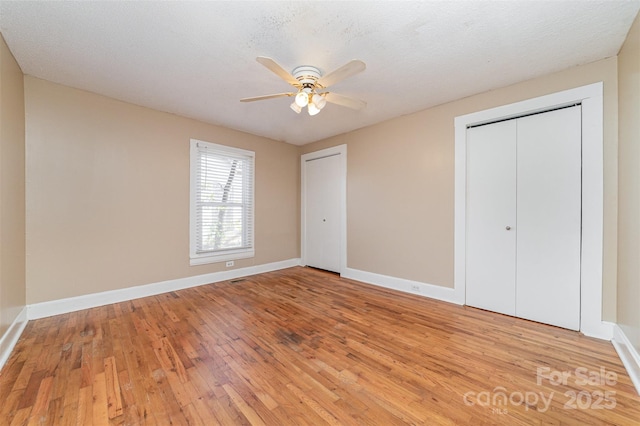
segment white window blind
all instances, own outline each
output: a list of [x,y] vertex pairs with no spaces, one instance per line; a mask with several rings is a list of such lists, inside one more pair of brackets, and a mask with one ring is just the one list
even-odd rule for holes
[[254,212],[254,156],[253,152],[200,141],[191,140],[191,264],[216,262],[254,256],[253,236]]

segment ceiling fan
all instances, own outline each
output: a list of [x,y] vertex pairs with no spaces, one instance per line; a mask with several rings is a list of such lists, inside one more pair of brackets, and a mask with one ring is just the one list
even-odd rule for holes
[[271,58],[261,56],[256,58],[257,61],[297,89],[295,92],[280,93],[240,99],[241,102],[250,102],[281,97],[295,97],[294,102],[289,106],[298,114],[306,105],[309,115],[316,115],[323,109],[328,102],[358,110],[367,106],[364,101],[337,94],[326,90],[330,86],[358,73],[363,71],[366,67],[365,63],[359,60],[353,60],[330,73],[323,76],[315,66],[298,66],[290,73],[288,72]]

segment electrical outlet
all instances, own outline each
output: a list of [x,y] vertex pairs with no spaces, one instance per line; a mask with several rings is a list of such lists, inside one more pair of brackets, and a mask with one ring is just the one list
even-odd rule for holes
[[226,267],[230,267],[234,266],[234,261],[227,261],[226,263]]
[[416,284],[411,284],[410,287],[411,291],[414,292],[420,292],[420,286]]

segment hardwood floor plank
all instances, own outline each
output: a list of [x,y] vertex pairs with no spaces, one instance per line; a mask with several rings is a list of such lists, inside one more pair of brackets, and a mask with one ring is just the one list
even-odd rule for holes
[[42,424],[47,422],[53,425],[59,425],[63,424],[63,413],[64,411],[63,398],[51,398],[48,404],[47,411],[45,415],[41,417],[41,421],[37,424]]
[[[494,425],[564,424],[637,426],[640,422],[640,398],[610,342],[589,338],[579,333],[464,306],[459,306],[363,284],[321,271],[299,267],[248,277],[239,283],[221,282],[29,322],[0,375],[0,424],[109,425],[313,425]],[[600,376],[601,370],[616,378],[609,383],[581,384],[578,370]],[[551,382],[549,374],[567,375],[564,383]]]
[[41,380],[36,399],[33,405],[31,413],[31,417],[35,419],[39,422],[41,417],[47,412],[51,394],[53,379],[53,377],[49,376]]
[[31,407],[27,407],[29,408],[24,408],[17,411],[15,415],[9,424],[11,425],[9,426],[18,426],[27,425],[30,419]]
[[158,392],[157,393],[157,400],[151,403],[151,409],[154,415],[157,420],[164,419],[171,424],[186,425],[187,423],[175,394],[174,394],[169,382],[163,369],[160,368],[152,372],[152,376],[155,381]]
[[246,362],[240,360],[236,361],[233,357],[227,356],[224,359],[236,375],[238,377],[243,379],[243,383],[251,389],[259,400],[270,410],[273,410],[278,407],[278,403],[274,399],[278,392],[273,388],[269,382],[261,377],[261,372],[249,367]]
[[93,425],[93,391],[92,386],[88,386],[80,389],[79,396],[78,405],[77,418],[76,425],[85,425],[89,426]]
[[308,393],[304,392],[293,384],[289,383],[287,387],[297,398],[312,410],[328,424],[333,425],[341,425],[338,419],[313,398],[308,395]]
[[127,370],[123,370],[118,373],[118,381],[120,385],[122,412],[124,424],[144,424],[144,409],[140,413],[140,406],[144,407],[144,400],[142,399],[138,400],[135,393],[133,391],[133,385]]
[[177,375],[181,383],[188,381],[185,368],[175,351],[169,340],[166,338],[162,338],[151,343],[157,357],[163,369],[167,372],[172,372]]
[[238,409],[245,417],[251,425],[255,425],[260,426],[266,425],[260,416],[256,412],[240,395],[234,388],[234,387],[228,384],[221,385],[231,400]]
[[28,407],[33,407],[37,398],[37,394],[42,382],[46,376],[46,372],[41,370],[31,374],[30,379],[23,393],[19,404],[17,408],[20,409]]
[[100,373],[95,375],[92,390],[93,391],[91,404],[92,406],[92,423],[96,425],[104,424],[108,422],[108,399],[107,394],[105,372]]
[[[246,425],[250,424],[249,422],[236,407],[231,400],[231,399],[225,392],[224,396],[219,396],[215,398],[212,398],[207,401],[213,412],[217,422],[222,425]],[[224,392],[221,385],[220,389]],[[215,393],[219,395],[220,391]]]
[[104,359],[105,382],[107,398],[108,418],[111,419],[122,415],[123,411],[120,385],[114,357],[108,357]]
[[[3,399],[0,408],[0,419],[4,419],[6,423],[10,423],[18,410],[19,403],[21,400],[23,395],[22,391],[18,389],[9,393],[8,395],[3,395]],[[30,412],[31,407],[28,407]]]
[[91,341],[86,342],[82,345],[81,356],[81,364],[82,378],[81,387],[85,387],[91,385],[93,382],[94,373],[93,368],[93,345]]

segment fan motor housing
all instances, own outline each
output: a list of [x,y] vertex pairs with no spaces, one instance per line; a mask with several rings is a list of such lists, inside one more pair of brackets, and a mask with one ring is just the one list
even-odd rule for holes
[[314,85],[321,76],[319,69],[315,67],[306,65],[304,66],[298,66],[293,70],[292,75],[303,85]]

